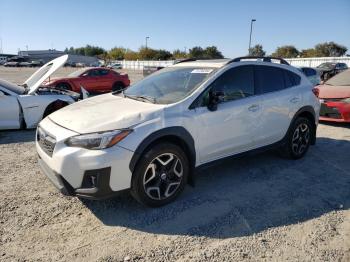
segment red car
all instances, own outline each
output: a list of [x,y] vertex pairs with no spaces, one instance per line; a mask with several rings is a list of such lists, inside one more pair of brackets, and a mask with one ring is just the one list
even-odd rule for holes
[[323,84],[318,86],[319,92],[319,96],[321,104],[320,115],[320,120],[326,121],[341,122],[346,122],[350,123],[350,69],[345,71],[338,74],[331,78]]
[[93,68],[86,68],[78,70],[70,74],[66,77],[62,78],[53,78],[49,79],[49,81],[44,83],[45,86],[54,87],[69,90],[80,93],[82,87],[92,94],[97,93],[103,93],[120,90],[125,88],[129,86],[130,82],[129,78],[127,74],[120,74],[113,70],[106,68],[98,67]]

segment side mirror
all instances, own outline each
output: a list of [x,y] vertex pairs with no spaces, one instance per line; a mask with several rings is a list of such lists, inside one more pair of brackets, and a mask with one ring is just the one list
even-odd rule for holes
[[210,91],[209,94],[209,98],[208,109],[211,111],[216,111],[217,109],[218,104],[224,101],[224,92],[220,91]]

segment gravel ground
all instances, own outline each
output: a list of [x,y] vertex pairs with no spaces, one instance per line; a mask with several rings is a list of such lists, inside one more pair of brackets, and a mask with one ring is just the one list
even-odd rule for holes
[[[236,260],[259,261],[350,261],[350,126],[321,124],[318,129],[316,146],[311,147],[305,158],[295,161],[284,159],[272,152],[227,161],[222,164],[211,167],[197,174],[195,187],[188,186],[177,201],[161,208],[152,209],[141,206],[126,193],[112,200],[90,201],[61,196],[39,169],[34,144],[34,131],[0,131],[0,261],[214,261],[232,261]],[[141,74],[135,74],[135,80]]]

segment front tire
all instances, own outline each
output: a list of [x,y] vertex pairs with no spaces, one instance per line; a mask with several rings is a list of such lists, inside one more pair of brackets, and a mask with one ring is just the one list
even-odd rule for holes
[[283,156],[293,159],[300,159],[305,155],[309,148],[312,138],[312,125],[309,119],[303,117],[299,117],[293,122],[292,126],[288,132],[287,136],[287,140],[281,149],[281,152]]
[[117,91],[121,91],[125,88],[124,84],[120,82],[117,82],[113,84],[112,89],[113,92]]
[[187,183],[189,172],[189,162],[187,156],[181,148],[171,143],[159,143],[149,149],[141,156],[140,160],[136,166],[133,175],[131,191],[132,196],[140,203],[151,207],[157,207],[165,205],[175,200],[183,190]]

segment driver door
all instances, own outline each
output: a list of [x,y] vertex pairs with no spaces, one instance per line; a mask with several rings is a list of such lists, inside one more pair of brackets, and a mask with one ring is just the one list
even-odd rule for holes
[[20,113],[20,106],[19,104],[16,96],[12,96],[4,91],[0,89],[0,130],[3,129],[16,129],[20,128],[20,119],[19,121]]
[[[195,115],[197,130],[197,139],[198,157],[200,164],[243,152],[254,148],[255,142],[255,138],[259,133],[261,109],[261,102],[259,96],[255,96],[254,79],[254,72],[252,66],[249,65],[245,66],[240,66],[229,69],[216,79],[202,96],[202,106],[195,108]],[[218,91],[223,93],[223,99],[217,106],[216,111],[210,111],[207,106],[210,102],[209,91]]]
[[83,74],[80,78],[79,81],[80,82],[79,84],[84,87],[87,91],[91,92],[95,91],[99,91],[98,83],[98,76],[99,74],[97,70],[95,69],[91,69]]

